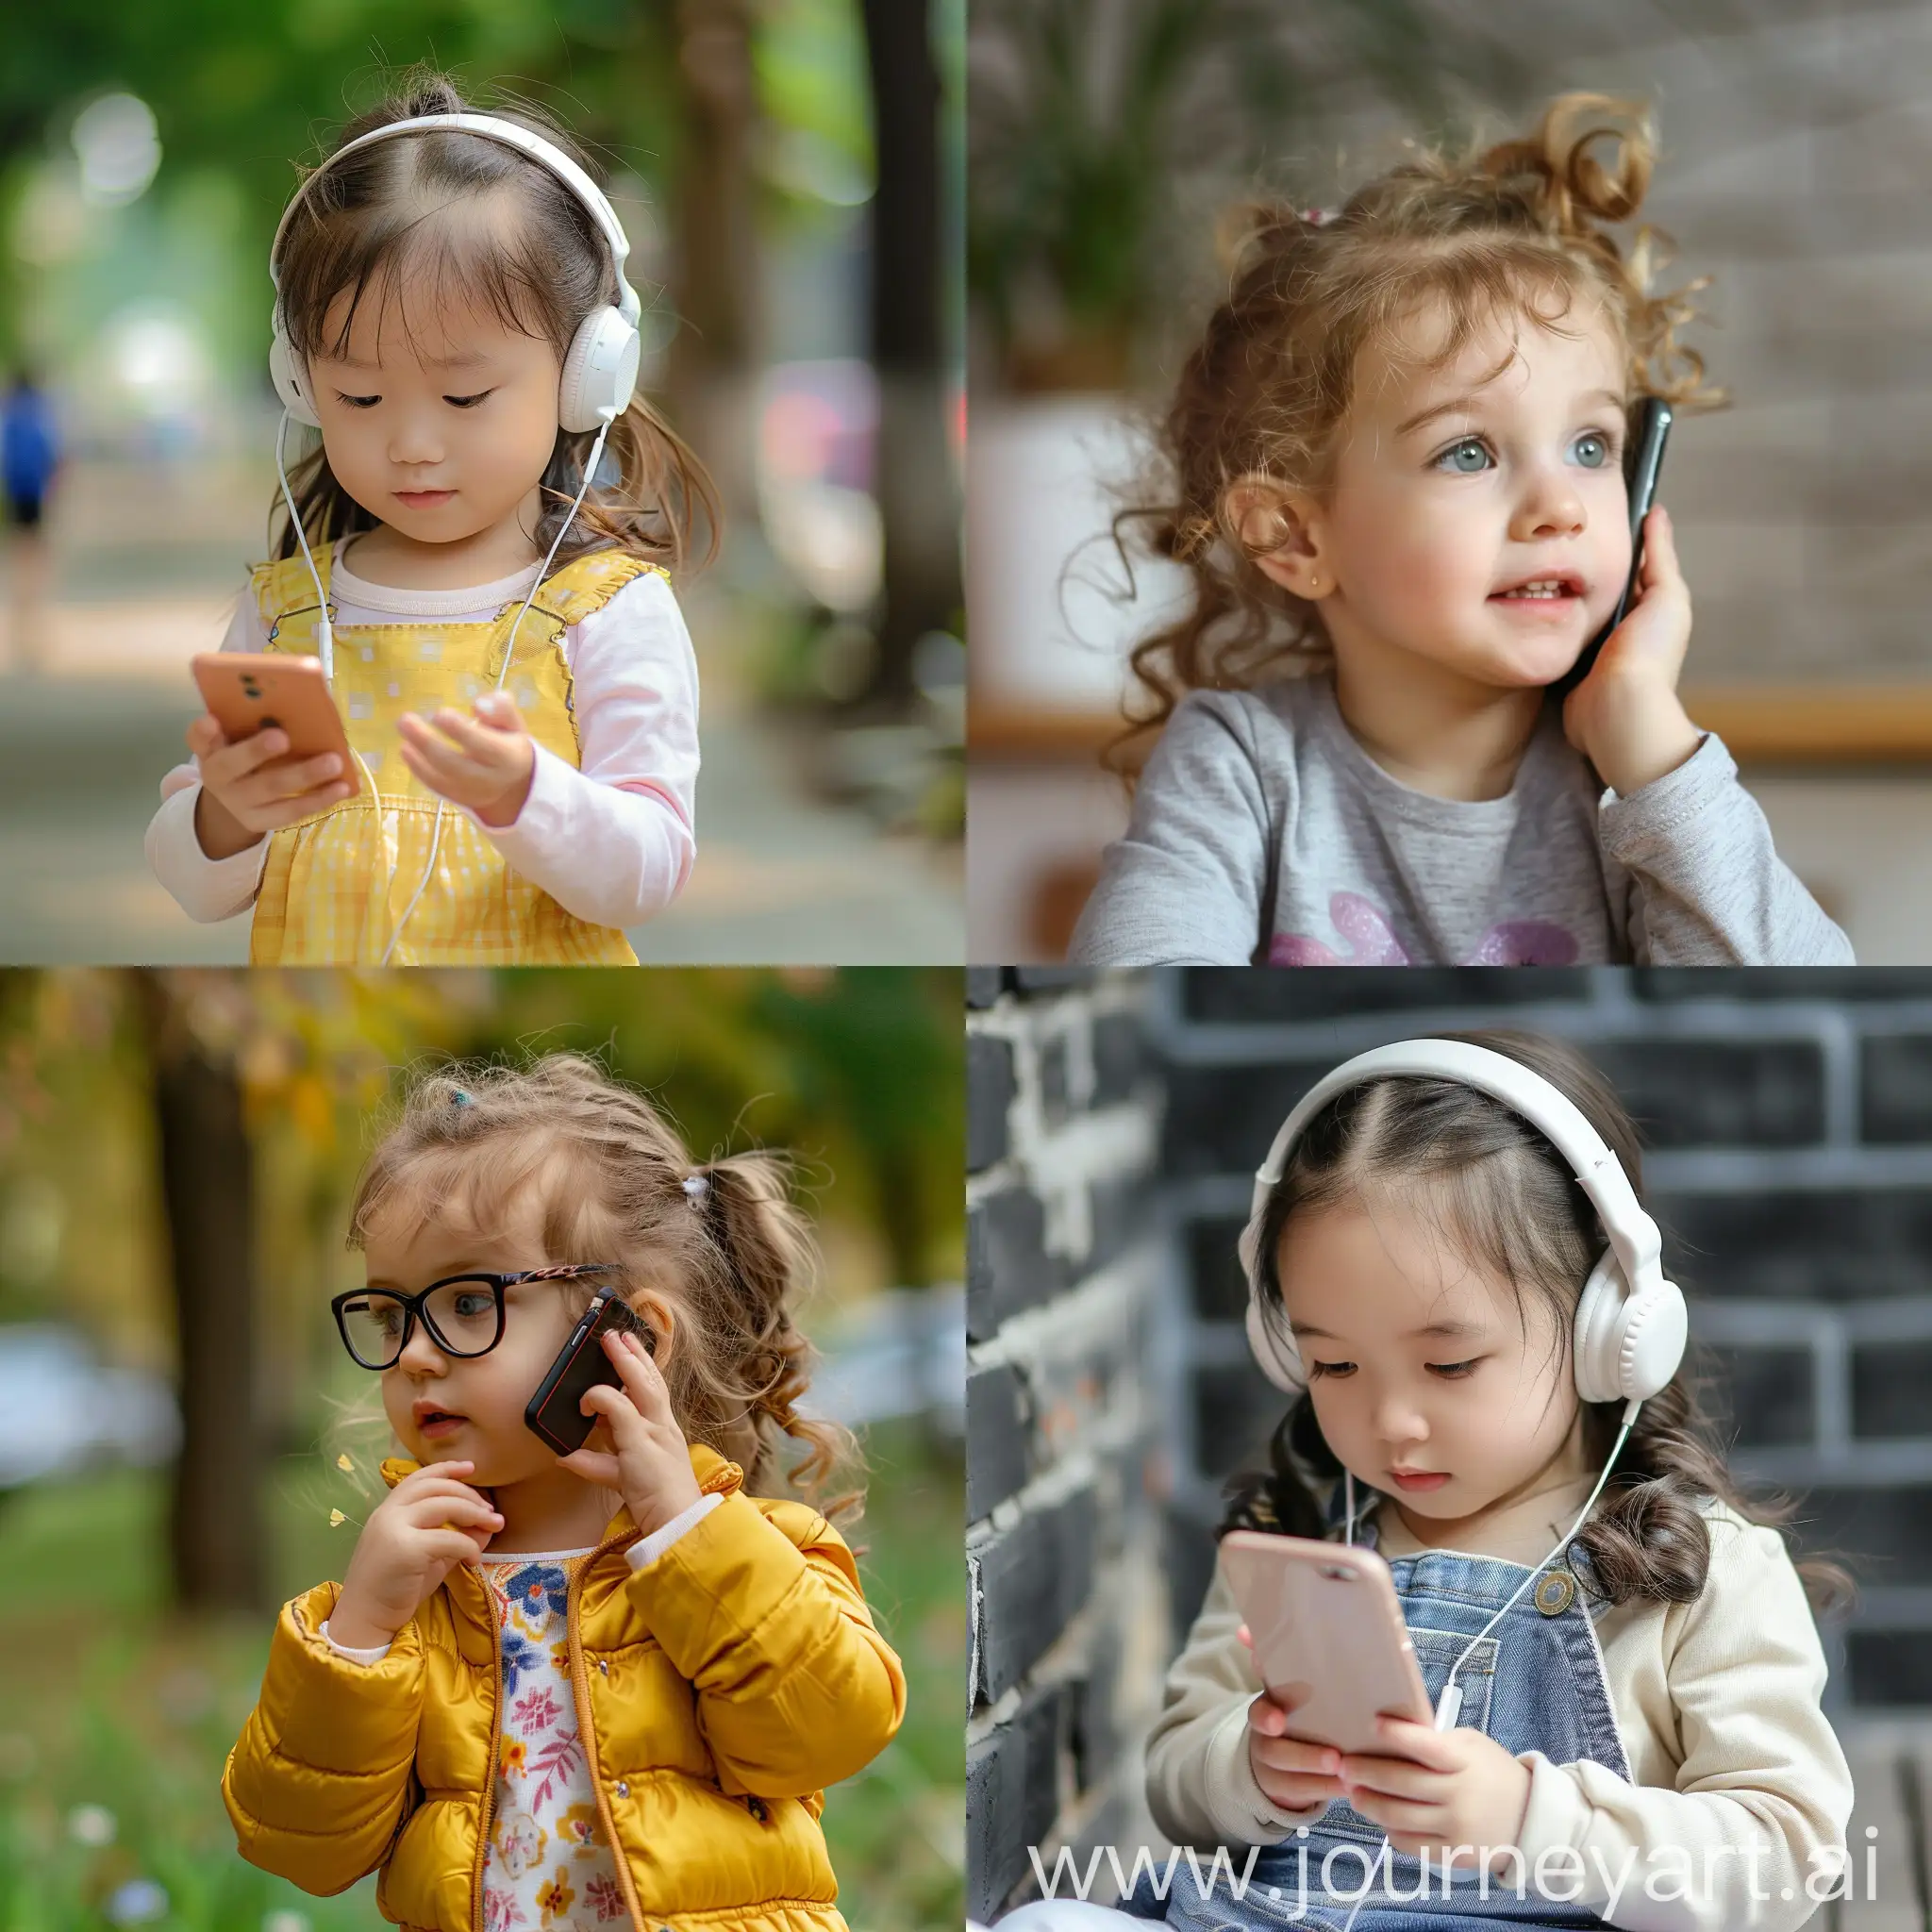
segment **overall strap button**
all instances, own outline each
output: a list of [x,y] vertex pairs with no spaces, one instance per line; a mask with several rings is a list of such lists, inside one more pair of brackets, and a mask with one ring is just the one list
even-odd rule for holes
[[1568,1609],[1577,1595],[1577,1586],[1574,1576],[1566,1569],[1557,1569],[1547,1573],[1538,1581],[1533,1592],[1536,1607],[1545,1617],[1556,1617]]

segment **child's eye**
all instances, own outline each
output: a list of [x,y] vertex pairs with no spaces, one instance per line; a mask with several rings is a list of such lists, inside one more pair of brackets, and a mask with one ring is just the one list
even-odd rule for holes
[[1435,458],[1432,466],[1455,474],[1476,474],[1493,465],[1490,451],[1479,437],[1468,437],[1449,446]]
[[441,399],[455,407],[460,408],[471,408],[486,399],[494,391],[488,391],[466,396],[446,395]]
[[1342,1376],[1353,1372],[1355,1365],[1350,1362],[1330,1363],[1311,1362],[1307,1364],[1310,1380],[1324,1376]]
[[1445,1379],[1463,1379],[1471,1374],[1481,1358],[1471,1358],[1462,1362],[1448,1364],[1426,1364],[1430,1371]]
[[353,408],[368,408],[380,401],[380,395],[352,396],[337,391],[337,401]]
[[1610,465],[1615,459],[1616,450],[1611,439],[1600,432],[1587,432],[1577,438],[1572,446],[1573,455],[1581,467],[1601,468]]

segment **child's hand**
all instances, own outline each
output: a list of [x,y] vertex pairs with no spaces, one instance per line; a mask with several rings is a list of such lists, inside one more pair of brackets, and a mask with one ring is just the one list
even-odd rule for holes
[[425,1465],[400,1481],[365,1522],[330,1621],[330,1635],[348,1648],[371,1647],[391,1641],[458,1562],[476,1560],[504,1522],[487,1498],[458,1477],[475,1467],[468,1459]]
[[[1298,1810],[1342,1796],[1339,1777],[1342,1755],[1332,1746],[1286,1737],[1287,1717],[1311,1695],[1285,1693],[1281,1699],[1265,1690],[1249,1706],[1247,1737],[1250,1766],[1262,1793],[1280,1809]],[[1238,1630],[1239,1639],[1252,1650],[1251,1633],[1243,1623]]]
[[653,1357],[636,1336],[608,1330],[600,1341],[623,1379],[622,1389],[599,1383],[587,1391],[579,1407],[597,1415],[616,1446],[616,1454],[583,1447],[557,1462],[597,1486],[620,1491],[635,1523],[646,1535],[663,1525],[701,1498],[686,1440],[671,1410],[668,1390]]
[[1430,1846],[1438,1867],[1455,1846],[1500,1849],[1517,1843],[1527,1810],[1531,1772],[1479,1729],[1461,1725],[1442,1732],[1412,1720],[1386,1715],[1377,1719],[1391,1756],[1345,1754],[1340,1773],[1350,1803],[1360,1813],[1385,1828],[1395,1852],[1419,1857]]
[[1691,614],[1688,589],[1680,572],[1668,513],[1657,506],[1644,522],[1638,597],[1602,648],[1589,675],[1565,697],[1563,718],[1568,741],[1587,757],[1607,784],[1624,797],[1684,763],[1698,747],[1702,735],[1682,708],[1675,691],[1690,635]]
[[1316,1804],[1324,1804],[1344,1795],[1339,1775],[1343,1756],[1331,1745],[1288,1738],[1284,1734],[1290,1714],[1307,1699],[1304,1696],[1282,1702],[1265,1691],[1252,1701],[1248,1712],[1248,1755],[1255,1780],[1270,1802],[1284,1810],[1299,1810]]
[[408,712],[398,721],[404,764],[428,788],[449,801],[469,808],[486,824],[500,828],[513,824],[527,798],[534,772],[535,748],[510,695],[493,691],[476,699],[472,719],[448,707],[438,710],[428,721]]
[[275,767],[291,749],[287,732],[275,726],[229,742],[214,716],[205,713],[191,722],[186,736],[200,773],[202,789],[195,811],[195,833],[208,858],[225,858],[255,843],[262,835],[329,807],[351,794],[356,786],[341,775],[341,758],[333,752]]

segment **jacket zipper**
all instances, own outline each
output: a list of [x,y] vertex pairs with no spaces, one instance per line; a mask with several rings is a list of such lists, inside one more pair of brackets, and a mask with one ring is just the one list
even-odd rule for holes
[[489,1764],[487,1768],[476,1856],[473,1874],[473,1905],[472,1932],[484,1932],[484,1876],[494,1805],[499,1754],[503,1695],[501,1633],[495,1598],[480,1573],[475,1576],[475,1587],[482,1591],[491,1635],[493,1670],[491,1689],[492,1709]]

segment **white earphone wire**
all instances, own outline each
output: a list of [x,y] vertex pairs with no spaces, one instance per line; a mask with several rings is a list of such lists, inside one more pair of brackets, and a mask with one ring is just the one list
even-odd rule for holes
[[[1463,1700],[1455,1677],[1476,1647],[1543,1571],[1544,1567],[1567,1546],[1588,1517],[1605,1485],[1644,1398],[1637,1397],[1626,1402],[1618,1437],[1590,1496],[1571,1526],[1479,1631],[1451,1667],[1435,1712],[1435,1728],[1440,1732],[1455,1727]],[[1365,1876],[1362,1893],[1357,1896],[1341,1929],[1349,1932],[1391,1844],[1387,1833]],[[1348,1480],[1348,1509],[1351,1526],[1354,1515],[1352,1475],[1345,1471]]]
[[291,416],[285,405],[278,424],[275,443],[275,457],[278,478],[291,523],[318,594],[318,646],[325,682],[332,684],[333,669],[333,634],[327,600],[287,476],[284,453],[286,431]]
[[[550,565],[585,496],[600,462],[604,445],[616,413],[607,408],[584,469],[582,483],[539,569],[530,591],[510,627],[493,691],[503,691],[513,656],[516,634],[539,590],[550,575]],[[386,967],[405,926],[433,877],[440,841],[440,831],[446,802],[439,796],[432,825],[432,840],[425,870],[393,928],[378,963]]]

